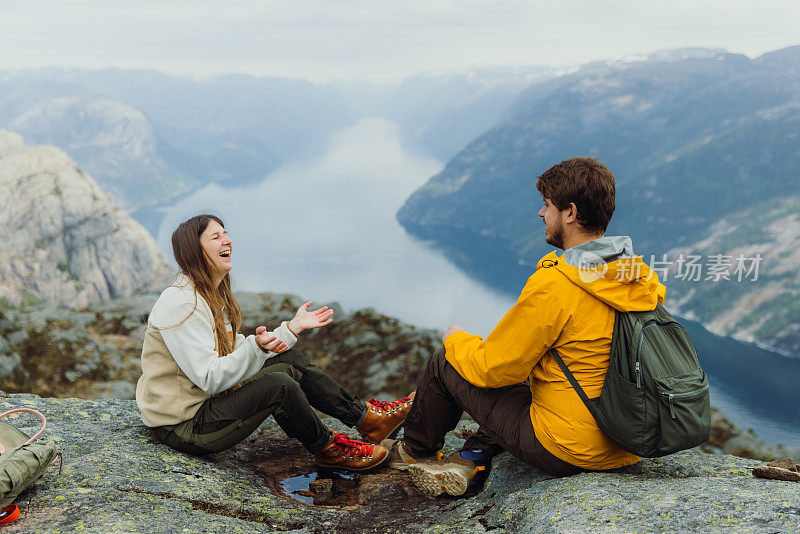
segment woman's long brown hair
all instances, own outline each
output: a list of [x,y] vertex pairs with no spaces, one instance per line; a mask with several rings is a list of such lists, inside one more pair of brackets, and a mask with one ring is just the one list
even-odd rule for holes
[[227,311],[228,319],[231,324],[235,338],[242,321],[240,308],[232,292],[229,272],[225,274],[218,288],[214,288],[211,274],[205,254],[200,242],[200,237],[212,220],[218,222],[224,229],[224,222],[219,218],[210,214],[202,214],[191,218],[179,225],[172,235],[172,243],[174,256],[183,274],[189,277],[195,287],[195,308],[197,304],[196,299],[198,293],[207,302],[212,312],[219,356],[223,356],[233,351],[233,346],[226,331],[223,313],[223,308]]

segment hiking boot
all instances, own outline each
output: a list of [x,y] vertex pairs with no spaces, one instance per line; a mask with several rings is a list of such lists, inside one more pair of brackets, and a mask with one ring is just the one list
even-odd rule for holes
[[354,470],[367,470],[376,467],[385,461],[388,456],[388,452],[384,447],[356,440],[344,434],[332,432],[331,440],[324,448],[315,454],[316,466],[324,468],[340,468]]
[[434,462],[442,458],[442,452],[436,452],[434,456],[419,458],[413,456],[407,452],[402,441],[400,440],[385,439],[380,444],[389,451],[389,456],[385,466],[389,468],[404,471],[414,464],[428,462]]
[[437,496],[443,493],[455,496],[463,495],[467,490],[470,482],[477,473],[484,471],[487,467],[463,458],[460,453],[456,453],[438,462],[420,462],[410,465],[408,469],[412,482],[421,490],[428,495]]
[[401,399],[391,402],[380,401],[373,398],[366,402],[367,411],[363,421],[357,428],[363,438],[367,441],[375,444],[379,443],[390,435],[403,423],[411,407],[415,393],[413,391],[410,395]]

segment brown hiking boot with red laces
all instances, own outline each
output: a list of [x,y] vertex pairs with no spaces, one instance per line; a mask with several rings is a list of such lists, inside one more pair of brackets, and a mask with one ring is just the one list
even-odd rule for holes
[[413,392],[408,396],[392,402],[379,401],[373,398],[366,403],[367,411],[365,418],[357,428],[361,435],[366,441],[377,444],[394,432],[404,421],[413,403],[415,393]]
[[332,432],[331,440],[323,449],[316,453],[315,460],[317,466],[327,468],[337,468],[355,470],[366,470],[376,467],[386,460],[388,452],[384,447],[367,443],[353,439],[346,435]]

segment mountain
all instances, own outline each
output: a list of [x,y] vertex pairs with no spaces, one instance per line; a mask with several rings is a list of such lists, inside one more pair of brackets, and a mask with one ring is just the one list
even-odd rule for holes
[[406,144],[442,160],[446,160],[454,156],[472,139],[495,125],[515,98],[534,82],[554,77],[557,71],[551,67],[531,67],[480,69],[449,74],[427,73],[413,76],[394,84],[365,90],[354,87],[342,89],[353,101],[353,107],[388,119],[396,123]]
[[124,297],[145,289],[165,276],[168,269],[165,258],[159,253],[152,237],[122,210],[61,150],[50,146],[31,147],[25,145],[22,136],[0,129],[0,228],[6,237],[6,259],[0,266],[0,300],[5,306],[39,301],[55,304],[87,305],[113,297]]
[[196,178],[179,172],[164,161],[159,153],[157,140],[152,125],[142,111],[114,99],[70,97],[56,97],[38,102],[8,122],[9,128],[38,143],[59,146],[79,162],[83,162],[87,171],[96,176],[102,176],[103,189],[126,208],[157,202],[165,196],[173,196],[201,183]]
[[271,77],[260,78],[239,74],[230,74],[202,80],[145,70],[108,69],[97,71],[79,71],[75,74],[85,83],[109,88],[122,100],[140,109],[150,118],[161,141],[165,144],[163,157],[182,172],[195,176],[203,182],[261,178],[286,160],[314,152],[330,133],[354,122],[356,117],[338,87],[327,85],[317,85],[306,81]]
[[264,177],[289,158],[312,152],[333,131],[351,123],[354,117],[337,89],[298,80],[231,75],[205,80],[163,74],[155,71],[110,69],[96,71],[77,69],[47,69],[36,71],[0,71],[0,124],[20,132],[32,143],[54,145],[68,152],[85,169],[128,211],[160,203],[206,183],[230,180],[240,182]]
[[[770,200],[720,219],[697,242],[671,250],[667,257],[674,259],[664,274],[672,295],[671,308],[677,313],[702,322],[713,332],[749,342],[789,355],[800,355],[800,282],[797,277],[800,255],[796,245],[800,239],[800,195],[791,195],[779,200]],[[703,269],[686,267],[691,258],[700,258]]]
[[[617,208],[608,233],[632,235],[637,252],[649,257],[700,241],[715,223],[758,205],[769,211],[770,205],[796,193],[800,180],[800,157],[798,131],[800,120],[800,47],[793,47],[754,59],[717,50],[683,50],[664,52],[633,61],[590,64],[571,74],[533,84],[512,105],[502,121],[470,143],[422,188],[412,195],[397,215],[399,220],[410,233],[436,240],[460,262],[474,268],[487,260],[479,255],[489,246],[475,246],[476,241],[511,252],[522,265],[513,276],[518,288],[536,260],[550,249],[543,241],[543,226],[536,215],[541,201],[535,186],[537,176],[553,164],[575,155],[595,155],[608,164],[617,177]],[[759,243],[752,234],[761,231],[746,220],[738,224],[737,247]],[[770,343],[774,336],[767,332],[752,339],[785,351],[795,350],[793,343]],[[500,287],[507,281],[485,273],[484,279]],[[753,283],[746,292],[757,295],[766,285]],[[800,325],[800,315],[790,315],[791,324]],[[681,306],[685,314],[694,308]]]

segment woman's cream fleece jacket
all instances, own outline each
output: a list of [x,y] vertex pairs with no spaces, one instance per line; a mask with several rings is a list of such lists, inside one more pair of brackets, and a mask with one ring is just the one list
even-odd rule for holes
[[[211,310],[206,301],[195,292],[193,285],[187,276],[179,275],[175,283],[165,289],[153,307],[149,317],[141,356],[142,374],[137,384],[136,399],[144,423],[152,427],[177,424],[192,418],[209,396],[224,391],[241,383],[259,371],[267,359],[277,354],[263,351],[258,347],[254,336],[236,335],[233,352],[221,357],[217,350]],[[280,338],[290,349],[298,339],[288,328],[285,321],[270,334]]]

